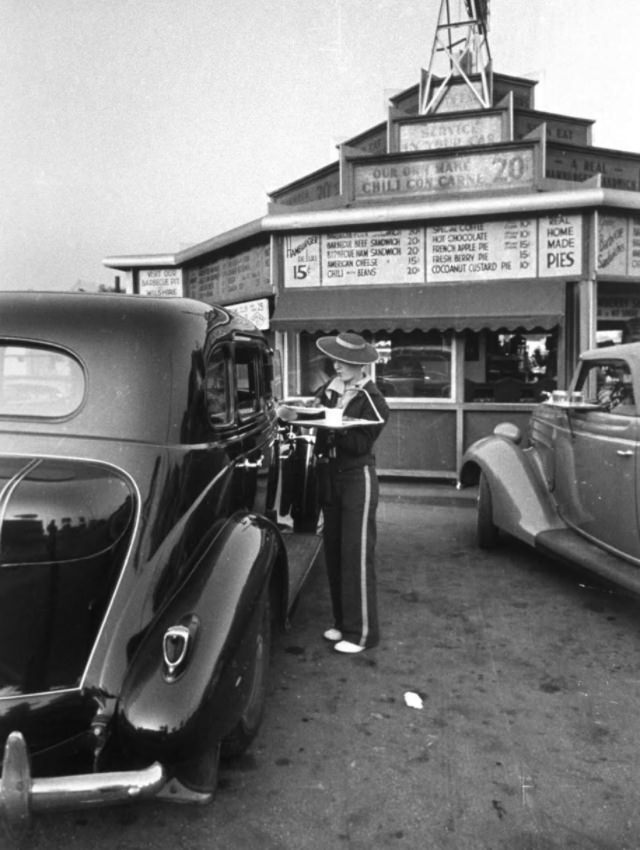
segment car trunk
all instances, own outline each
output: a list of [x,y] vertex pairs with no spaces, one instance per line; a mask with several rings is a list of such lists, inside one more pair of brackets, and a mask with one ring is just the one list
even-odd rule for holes
[[132,488],[119,472],[108,466],[79,460],[19,457],[0,457],[0,717],[4,715],[11,697],[53,693],[78,688],[108,604],[120,575],[134,523],[134,497]]

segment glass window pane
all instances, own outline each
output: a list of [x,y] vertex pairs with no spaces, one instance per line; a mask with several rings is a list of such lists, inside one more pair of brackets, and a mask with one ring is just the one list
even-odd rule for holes
[[235,349],[235,368],[237,399],[238,411],[241,417],[249,416],[259,410],[259,388],[257,384],[257,373],[255,361],[258,355],[257,350],[250,346],[237,345]]
[[318,338],[327,334],[302,332],[300,336],[300,386],[299,391],[301,395],[306,396],[314,395],[334,374],[333,364],[331,359],[318,350],[315,343]]
[[598,404],[602,410],[607,411],[630,414],[635,411],[635,401],[631,375],[629,367],[625,361],[611,361],[587,363],[583,364],[580,374],[576,383],[576,390],[582,392],[586,401]]
[[450,341],[447,335],[437,332],[414,331],[410,333],[396,331],[389,334],[380,333],[376,335],[375,344],[381,357],[376,365],[376,383],[385,396],[401,398],[448,399],[452,398],[452,357]]
[[226,359],[223,351],[217,351],[210,359],[206,368],[205,389],[206,407],[209,420],[214,424],[223,424],[230,421],[229,389],[227,376]]
[[22,347],[11,344],[0,344],[0,415],[55,418],[69,415],[80,406],[85,393],[85,380],[82,367],[72,356],[59,350],[36,346]]
[[541,330],[537,333],[485,331],[480,334],[468,333],[465,340],[465,365],[464,400],[468,402],[533,403],[543,400],[557,385],[557,332],[552,330]]

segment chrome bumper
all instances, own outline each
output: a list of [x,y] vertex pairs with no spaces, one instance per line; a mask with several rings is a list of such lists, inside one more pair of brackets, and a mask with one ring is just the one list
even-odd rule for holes
[[163,766],[157,762],[142,770],[101,773],[35,779],[31,777],[27,747],[21,732],[12,732],[5,743],[2,775],[0,779],[0,817],[15,836],[26,828],[31,812],[38,812],[85,807],[94,807],[153,797],[165,786],[167,779]]

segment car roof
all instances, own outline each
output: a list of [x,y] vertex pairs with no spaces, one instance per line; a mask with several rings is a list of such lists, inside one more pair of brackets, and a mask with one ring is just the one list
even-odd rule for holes
[[583,352],[580,356],[581,360],[622,359],[631,362],[640,363],[640,342],[627,343],[600,347]]
[[29,292],[0,292],[0,339],[30,342],[61,347],[73,353],[85,367],[87,376],[87,400],[78,412],[65,421],[38,420],[38,428],[70,434],[160,442],[178,442],[186,395],[194,363],[204,350],[208,332],[216,326],[220,339],[228,338],[235,332],[260,334],[249,322],[223,308],[190,299],[152,297],[110,293]]

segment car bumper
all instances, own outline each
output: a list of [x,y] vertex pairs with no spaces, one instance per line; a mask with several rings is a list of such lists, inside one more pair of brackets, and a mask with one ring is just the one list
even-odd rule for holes
[[144,769],[46,778],[32,778],[30,774],[29,756],[23,736],[18,732],[13,732],[9,736],[5,745],[2,775],[0,779],[0,816],[12,834],[18,834],[27,827],[31,813],[75,808],[103,806],[154,797],[162,790],[168,780],[162,764],[156,762]]

